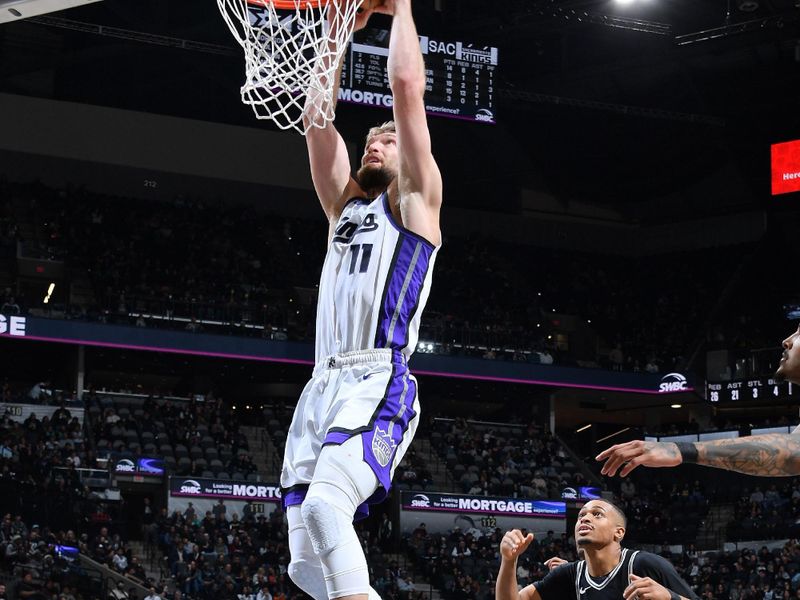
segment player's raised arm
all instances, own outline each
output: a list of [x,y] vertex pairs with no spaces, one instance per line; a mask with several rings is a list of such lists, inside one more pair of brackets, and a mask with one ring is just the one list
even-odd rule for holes
[[694,463],[759,476],[791,476],[800,475],[800,433],[796,430],[791,434],[767,434],[730,439],[691,443],[655,442],[633,441],[611,447],[596,457],[597,461],[605,461],[601,473],[612,477],[619,471],[620,477],[625,477],[638,466],[657,467],[670,467],[685,463]]
[[[308,125],[324,121],[319,114],[332,112],[337,102],[342,63],[340,63],[334,75],[331,98],[325,97],[323,90],[327,89],[330,82],[326,80],[329,64],[319,64],[316,72],[321,73],[319,85],[309,87],[304,105],[303,118],[304,125],[307,129],[306,139],[313,185],[324,210],[330,221],[337,220],[344,204],[351,196],[360,193],[358,186],[351,176],[350,158],[344,141],[332,122],[321,128]],[[335,39],[336,28],[345,26],[339,11],[329,9],[329,25],[331,29],[328,39]],[[365,8],[356,18],[355,31],[363,28],[374,10]],[[322,52],[319,61],[332,61],[335,54],[333,47],[330,52]],[[356,0],[341,0],[345,2],[353,2]],[[327,39],[321,43],[331,44]]]
[[[800,475],[800,426],[790,434],[767,434],[705,442],[679,443],[633,441],[613,446],[598,455],[595,460],[605,461],[601,472],[612,477],[619,471],[621,476],[625,477],[638,466],[658,467],[670,467],[685,463],[694,463],[759,476],[791,476]],[[783,352],[775,377],[800,385],[800,327],[782,342]]]
[[520,530],[514,529],[506,533],[500,543],[501,564],[496,581],[496,600],[542,600],[534,586],[528,586],[519,591],[517,582],[516,571],[517,558],[526,550],[535,537],[531,533],[524,537]]
[[439,211],[442,199],[442,177],[431,152],[431,142],[423,98],[426,84],[425,71],[419,40],[412,13],[411,0],[387,0],[383,7],[378,8],[378,12],[391,11],[393,15],[388,62],[388,76],[394,100],[393,108],[397,137],[399,161],[398,190],[404,205],[412,210],[403,210],[405,225],[436,244],[440,243],[439,220]]

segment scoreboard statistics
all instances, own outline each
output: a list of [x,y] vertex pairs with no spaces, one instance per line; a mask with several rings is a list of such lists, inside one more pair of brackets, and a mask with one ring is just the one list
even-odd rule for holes
[[[442,41],[420,35],[420,44],[426,67],[426,86],[425,101],[427,114],[489,124],[495,124],[495,85],[498,62],[498,49],[494,47],[476,47],[472,44],[458,41],[452,42]],[[357,33],[345,54],[338,97],[338,101],[373,106],[391,108],[393,101],[389,84],[387,68],[389,31],[372,29]]]
[[707,383],[706,400],[715,403],[719,402],[756,401],[770,402],[792,400],[798,397],[791,382],[785,381],[780,382],[772,377],[763,377],[745,380],[716,383]]

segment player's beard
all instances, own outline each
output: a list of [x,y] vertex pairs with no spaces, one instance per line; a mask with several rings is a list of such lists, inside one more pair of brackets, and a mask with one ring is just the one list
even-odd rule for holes
[[389,184],[394,180],[395,176],[394,172],[385,167],[376,168],[369,165],[365,165],[360,168],[356,174],[356,178],[359,185],[364,192],[377,191],[382,191],[388,188]]

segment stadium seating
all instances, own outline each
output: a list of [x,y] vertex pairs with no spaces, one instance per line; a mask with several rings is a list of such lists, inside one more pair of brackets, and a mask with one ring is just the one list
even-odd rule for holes
[[[312,340],[316,281],[324,254],[325,219],[307,221],[258,213],[251,207],[224,205],[178,198],[172,203],[126,199],[101,195],[78,188],[50,189],[38,183],[3,185],[0,192],[10,199],[11,220],[19,225],[12,231],[29,255],[67,261],[76,288],[89,290],[83,295],[73,294],[72,302],[53,302],[46,308],[10,288],[2,292],[0,306],[11,311],[144,326],[227,332],[281,339]],[[508,244],[476,235],[466,238],[446,236],[420,337],[429,351],[487,358],[630,370],[670,370],[683,363],[686,350],[694,345],[717,298],[716,292],[728,279],[747,246],[640,258],[595,255]],[[670,294],[664,293],[664,281],[696,281],[692,286],[670,286]],[[570,319],[576,340],[559,337]],[[599,343],[577,343],[577,338],[599,335]]]

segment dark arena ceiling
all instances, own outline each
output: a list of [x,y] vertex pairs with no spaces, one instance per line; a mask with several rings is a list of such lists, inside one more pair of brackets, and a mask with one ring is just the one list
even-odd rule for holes
[[[470,205],[492,202],[499,209],[516,206],[520,188],[542,189],[556,197],[607,204],[623,210],[640,200],[666,196],[691,187],[717,173],[734,173],[731,185],[743,187],[752,204],[768,202],[769,144],[800,137],[800,0],[564,0],[487,2],[483,0],[414,0],[419,32],[445,40],[461,40],[499,47],[500,57],[497,116],[499,124],[494,127],[431,119],[435,150],[445,172],[459,173],[450,201]],[[105,0],[95,4],[28,20],[0,25],[0,91],[109,106],[263,128],[237,98],[243,70],[239,53],[212,0]],[[348,138],[356,142],[365,128],[387,116],[377,109],[348,107],[339,113],[339,126]],[[385,17],[376,17],[376,25],[389,25]]]

